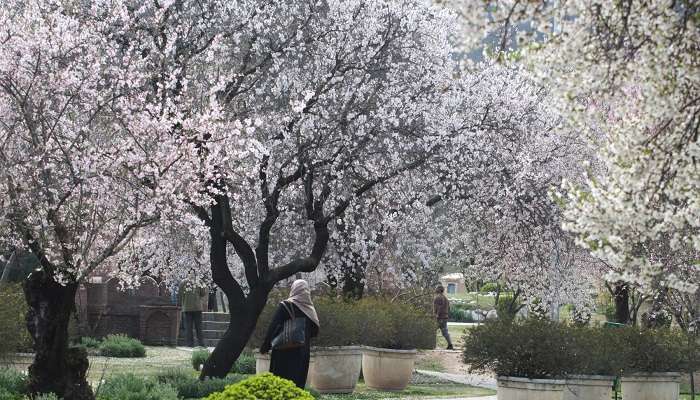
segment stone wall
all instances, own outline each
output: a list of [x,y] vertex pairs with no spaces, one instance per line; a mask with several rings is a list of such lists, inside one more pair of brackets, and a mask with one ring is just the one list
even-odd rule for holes
[[131,337],[138,338],[145,344],[176,345],[180,315],[180,308],[171,303],[170,293],[164,285],[159,285],[152,277],[142,277],[138,289],[122,290],[117,279],[113,278],[103,283],[88,283],[79,294],[84,296],[84,300],[80,300],[84,307],[79,307],[80,319],[85,322],[82,327],[82,334],[97,337],[102,337],[112,334],[125,334]]

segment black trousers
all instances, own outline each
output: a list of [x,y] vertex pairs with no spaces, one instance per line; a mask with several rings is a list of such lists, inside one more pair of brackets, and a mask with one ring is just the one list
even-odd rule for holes
[[196,331],[197,341],[199,346],[205,347],[205,346],[202,334],[202,311],[192,311],[190,312],[184,312],[184,324],[186,332],[187,343],[189,347],[194,347],[194,339],[193,335],[195,329]]

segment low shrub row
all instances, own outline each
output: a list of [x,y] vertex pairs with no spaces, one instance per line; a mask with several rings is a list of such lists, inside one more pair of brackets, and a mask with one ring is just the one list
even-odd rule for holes
[[[231,373],[244,375],[255,374],[256,370],[256,361],[252,354],[246,353],[242,353],[236,361],[231,369]],[[193,351],[191,360],[194,370],[199,371],[208,358],[210,354],[208,350],[203,348],[204,349],[197,349]]]
[[495,371],[498,375],[531,378],[529,379],[560,377],[571,375],[617,375],[634,372],[679,372],[697,370],[698,345],[680,333],[672,330],[642,330],[633,327],[615,328],[592,327],[562,324],[546,320],[529,319],[516,322],[498,321],[490,322],[471,330],[465,341],[463,360],[473,371]]
[[224,378],[213,378],[200,381],[197,376],[192,374],[192,372],[185,369],[170,369],[156,376],[156,380],[161,384],[167,384],[174,388],[179,398],[184,399],[197,399],[205,397],[213,393],[223,391],[226,386],[239,382],[247,377],[243,375],[231,374]]
[[[315,346],[334,346],[363,345],[394,349],[431,349],[435,347],[436,335],[436,324],[433,315],[410,304],[394,302],[379,298],[364,298],[360,300],[352,300],[321,297],[314,300],[321,325],[319,336],[311,343]],[[273,313],[278,305],[280,299],[271,299],[259,319],[256,330],[249,344],[250,348],[259,347],[263,340]]]

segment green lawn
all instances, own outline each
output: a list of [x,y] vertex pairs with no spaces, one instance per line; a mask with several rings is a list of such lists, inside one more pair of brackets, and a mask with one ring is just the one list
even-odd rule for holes
[[[448,326],[448,330],[453,343],[456,348],[461,348],[464,342],[463,339],[465,332],[471,327],[465,326]],[[446,341],[439,330],[436,331],[437,337],[437,349],[445,349],[447,345]]]
[[[153,376],[160,372],[172,368],[182,367],[192,369],[191,362],[191,352],[170,347],[154,346],[146,346],[146,357],[142,358],[113,358],[98,356],[89,356],[90,366],[88,372],[88,379],[93,385],[106,378],[115,374],[128,373],[144,376]],[[15,357],[12,361],[13,366],[19,369],[26,369],[30,364],[33,359],[29,356]]]
[[351,394],[322,395],[321,400],[365,400],[388,399],[430,398],[443,397],[468,397],[487,396],[494,395],[496,391],[457,384],[425,384],[411,385],[405,390],[401,392],[382,392],[369,389],[365,386],[363,382],[359,382],[355,392]]

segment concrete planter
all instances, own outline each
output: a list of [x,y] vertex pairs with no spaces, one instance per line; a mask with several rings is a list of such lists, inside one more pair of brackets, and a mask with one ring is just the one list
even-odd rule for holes
[[615,377],[611,376],[581,375],[579,376],[569,376],[566,380],[566,385],[563,394],[563,400],[610,400],[612,396],[612,389]]
[[564,393],[567,381],[555,379],[532,379],[515,377],[499,376],[497,379],[497,400],[565,400]]
[[621,387],[623,395],[623,400],[679,400],[680,384],[681,377],[679,373],[668,372],[666,373],[645,373],[633,374],[621,377]]
[[368,388],[387,391],[400,391],[405,389],[408,385],[411,379],[417,354],[417,350],[394,350],[369,347],[363,348],[362,363],[362,369],[365,382]]
[[360,375],[362,364],[362,356],[363,352],[361,347],[353,346],[345,346],[341,347],[324,347],[312,348],[312,358],[314,361],[314,368],[309,370],[309,380],[312,387],[321,393],[351,393],[354,391]]
[[[256,362],[256,374],[261,374],[269,371],[270,367],[270,353],[265,354],[261,354],[258,350],[254,350],[254,355]],[[315,360],[312,352],[309,365],[309,370],[305,386],[308,387],[311,387],[310,378],[312,375],[314,368]]]

